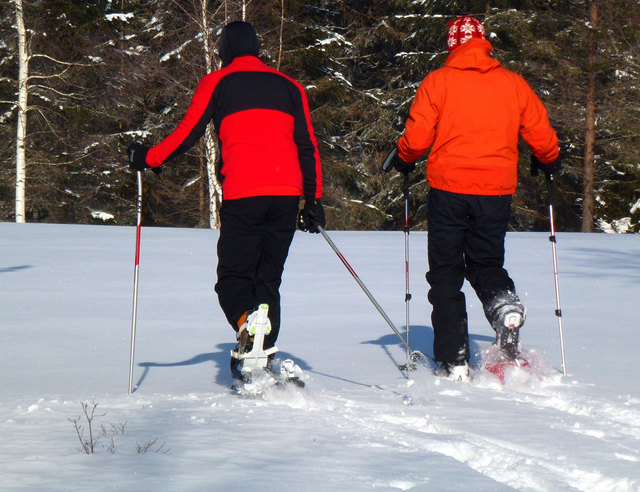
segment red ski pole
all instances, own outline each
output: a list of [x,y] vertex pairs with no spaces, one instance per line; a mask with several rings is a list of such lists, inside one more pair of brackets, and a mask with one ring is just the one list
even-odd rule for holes
[[140,245],[141,233],[142,211],[142,171],[137,171],[137,216],[136,239],[135,264],[134,269],[134,283],[131,332],[130,360],[129,371],[129,385],[128,394],[131,394],[133,390],[133,375],[135,344],[136,328],[137,312],[138,289],[139,267]]
[[322,227],[318,226],[318,230],[360,287],[389,326],[397,336],[407,350],[407,355],[408,359],[406,363],[399,366],[402,370],[412,370],[416,368],[414,362],[420,362],[424,365],[429,366],[427,359],[433,359],[419,350],[412,350],[407,342],[396,327],[366,286],[346,259]]

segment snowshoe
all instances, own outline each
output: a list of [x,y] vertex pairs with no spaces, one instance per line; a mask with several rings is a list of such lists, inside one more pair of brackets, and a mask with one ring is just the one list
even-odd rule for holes
[[519,355],[515,359],[509,360],[490,362],[485,362],[484,366],[486,370],[497,376],[501,383],[505,384],[505,378],[508,372],[512,370],[521,368],[523,369],[530,370],[530,363]]
[[264,370],[268,365],[269,357],[279,350],[275,346],[264,350],[263,345],[265,336],[271,332],[271,327],[268,315],[268,304],[261,304],[257,309],[249,314],[239,330],[236,347],[231,351],[230,370],[232,377],[237,380],[246,381],[251,380],[250,373],[255,370]]
[[507,312],[503,317],[501,325],[496,327],[496,345],[499,350],[490,360],[485,361],[484,367],[499,378],[502,383],[504,383],[506,372],[513,368],[525,368],[529,367],[529,363],[521,356],[519,338],[519,329],[523,323],[523,316],[518,312]]
[[495,297],[488,303],[483,306],[487,317],[496,334],[496,344],[503,353],[506,360],[515,360],[518,355],[520,350],[519,343],[519,330],[524,323],[525,319],[525,311],[523,306],[515,292],[507,291]]
[[230,368],[231,375],[236,381],[232,386],[233,391],[243,395],[252,396],[262,394],[267,387],[284,385],[290,383],[298,387],[305,387],[302,377],[302,370],[290,358],[281,362],[274,360],[274,354],[279,350],[275,346],[267,349],[263,348],[265,335],[270,333],[271,327],[268,315],[269,305],[261,304],[256,310],[248,314],[238,333],[238,340],[235,349],[231,351]]
[[280,363],[279,373],[282,382],[286,384],[292,384],[300,388],[304,388],[305,384],[302,378],[302,371],[300,367],[291,359],[286,359]]
[[271,388],[286,387],[290,385],[300,388],[304,388],[305,384],[301,368],[290,359],[282,361],[276,360],[270,355],[266,368],[256,369],[249,371],[239,371],[239,379],[233,384],[231,388],[236,394],[247,397],[258,397],[264,395],[267,390]]
[[515,360],[520,351],[519,340],[519,330],[523,320],[519,312],[509,312],[504,315],[502,323],[496,327],[496,343],[504,355],[507,360]]
[[513,310],[508,310],[508,306],[504,306],[499,316],[495,328],[496,334],[496,340],[495,344],[499,350],[490,360],[485,361],[484,367],[499,378],[502,383],[504,383],[506,372],[513,368],[528,368],[529,364],[521,355],[519,337],[519,330],[524,322],[524,318],[519,309]]

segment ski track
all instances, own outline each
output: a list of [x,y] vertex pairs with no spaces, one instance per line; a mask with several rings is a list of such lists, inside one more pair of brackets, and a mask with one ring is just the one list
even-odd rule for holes
[[[628,396],[619,398],[617,403],[588,397],[588,387],[577,382],[565,383],[560,375],[533,376],[509,375],[504,386],[487,373],[476,369],[472,384],[455,383],[419,371],[406,384],[351,389],[323,389],[309,378],[307,388],[273,388],[260,397],[244,398],[227,393],[168,395],[135,395],[135,409],[129,399],[105,397],[97,409],[132,421],[127,431],[143,441],[155,436],[145,435],[135,416],[141,407],[147,414],[146,421],[158,418],[170,429],[172,419],[189,419],[197,436],[203,426],[218,428],[228,423],[246,425],[253,417],[282,413],[282,407],[290,409],[291,425],[306,426],[327,433],[317,439],[343,439],[345,447],[354,449],[373,448],[414,456],[440,455],[457,461],[494,481],[517,490],[639,491],[640,484],[637,471],[640,461],[640,400]],[[82,414],[78,402],[40,399],[34,402],[25,402],[13,410],[1,409],[0,428],[7,442],[29,441],[30,422],[35,418],[50,419],[52,431],[48,437],[64,443],[63,450],[71,453],[79,451],[79,443],[73,440],[72,425],[67,418]],[[410,476],[384,479],[365,473],[357,479],[364,490],[377,487],[406,490],[428,485],[430,476],[421,476],[419,468]],[[531,436],[501,436],[499,419],[507,416],[531,421]],[[549,426],[559,434],[551,450],[548,442],[535,442],[535,431],[538,426]],[[38,485],[38,474],[29,479],[29,466],[23,464],[10,471],[9,477],[21,476],[25,484]],[[573,446],[589,447],[596,438],[599,452],[592,457],[572,454]],[[177,442],[172,454],[189,454],[189,449]],[[26,455],[27,462],[37,459],[36,450]],[[477,408],[477,401],[487,401],[487,409]],[[603,448],[611,459],[602,461]],[[133,442],[133,436],[121,440]]]
[[[528,381],[516,378],[507,381],[506,388],[484,373],[478,375],[476,383],[469,385],[437,380],[411,386],[413,396],[398,394],[398,399],[405,403],[405,408],[397,413],[389,413],[388,406],[368,403],[359,405],[356,400],[344,400],[340,417],[349,421],[351,426],[365,431],[370,441],[379,445],[389,446],[390,442],[405,450],[420,449],[450,457],[498,482],[520,490],[529,490],[634,491],[640,490],[640,479],[614,475],[615,462],[628,462],[631,466],[622,466],[627,474],[638,467],[630,464],[640,462],[638,439],[640,427],[640,413],[637,400],[627,397],[620,406],[580,394],[585,388],[577,384],[562,384],[559,376]],[[573,459],[570,447],[563,446],[563,438],[559,436],[557,449],[548,449],[547,445],[536,448],[525,435],[520,443],[493,435],[465,430],[468,424],[464,422],[457,426],[450,423],[447,414],[452,406],[436,404],[442,399],[456,399],[458,409],[464,408],[465,394],[483,393],[481,398],[503,403],[507,407],[526,406],[532,421],[545,420],[561,434],[573,434],[578,446],[590,446],[592,439],[607,440],[597,445],[609,447],[611,461]],[[479,398],[468,398],[472,405]]]
[[[619,405],[589,397],[582,393],[589,389],[577,383],[563,384],[559,375],[545,377],[512,375],[504,386],[488,374],[476,371],[476,382],[468,386],[428,376],[409,381],[406,387],[373,387],[366,390],[341,393],[325,390],[302,390],[274,391],[255,401],[244,401],[249,405],[278,404],[322,416],[328,427],[334,426],[349,434],[348,444],[355,447],[378,447],[410,453],[420,451],[447,456],[496,481],[519,490],[635,491],[640,489],[640,479],[614,475],[612,464],[616,462],[630,464],[622,467],[629,473],[639,461],[640,413],[637,400],[628,397]],[[499,424],[487,425],[489,432],[481,432],[483,425],[474,426],[474,432],[468,432],[468,422],[455,423],[456,419],[449,416],[454,406],[472,419],[477,409],[465,408],[466,400],[471,405],[485,399],[513,409],[522,408],[530,420],[546,422],[560,434],[572,435],[571,445],[589,446],[592,439],[600,439],[599,448],[609,447],[611,461],[606,462],[575,459],[559,435],[557,449],[549,449],[547,444],[537,446],[525,439],[515,441],[494,431]],[[396,481],[388,486],[408,490],[417,483],[410,481]]]

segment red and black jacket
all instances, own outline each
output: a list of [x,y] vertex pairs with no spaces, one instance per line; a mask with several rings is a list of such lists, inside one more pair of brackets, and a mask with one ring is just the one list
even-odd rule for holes
[[199,84],[185,116],[174,131],[161,142],[149,150],[146,161],[149,166],[156,167],[190,149],[204,133],[208,123],[213,120],[220,145],[222,159],[221,174],[224,200],[266,195],[303,195],[310,199],[320,198],[322,193],[322,179],[320,158],[311,122],[306,95],[301,85],[294,80],[264,64],[256,56],[239,56],[221,70],[205,75]]

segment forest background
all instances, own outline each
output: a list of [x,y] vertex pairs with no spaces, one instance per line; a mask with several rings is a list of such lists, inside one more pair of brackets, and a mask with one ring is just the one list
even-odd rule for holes
[[[483,22],[496,59],[525,78],[544,102],[562,145],[563,173],[554,181],[556,228],[567,231],[639,232],[640,228],[640,96],[637,84],[640,67],[640,0],[522,0],[518,1],[398,0],[103,0],[92,2],[65,0],[0,0],[0,221],[133,225],[135,221],[136,177],[126,164],[126,149],[135,139],[151,146],[170,133],[183,116],[200,77],[219,66],[217,46],[221,29],[228,21],[245,19],[255,25],[261,44],[261,59],[303,83],[307,92],[325,175],[324,200],[329,229],[396,230],[404,226],[403,182],[399,173],[381,174],[380,166],[400,135],[417,86],[429,72],[442,66],[446,58],[446,24],[460,14],[471,14]],[[144,173],[144,225],[216,228],[219,199],[216,171],[220,161],[212,130],[188,153],[165,165],[163,174]],[[520,146],[520,183],[514,198],[511,230],[548,230],[545,178],[530,176],[528,148]],[[424,165],[410,176],[409,206],[412,230],[427,230]]]

